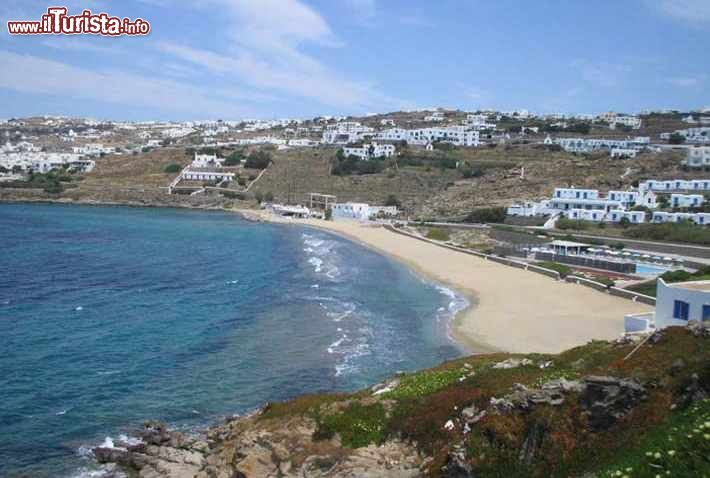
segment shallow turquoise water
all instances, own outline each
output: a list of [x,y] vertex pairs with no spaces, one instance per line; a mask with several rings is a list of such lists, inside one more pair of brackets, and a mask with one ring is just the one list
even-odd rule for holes
[[82,450],[111,436],[129,432],[143,421],[154,417],[181,428],[201,427],[229,414],[246,412],[268,401],[288,399],[305,392],[358,389],[399,371],[431,366],[461,353],[446,335],[449,318],[466,302],[442,287],[426,282],[401,265],[360,246],[324,232],[295,227],[250,223],[230,214],[172,210],[13,204],[0,207],[0,476],[77,476],[96,467]]

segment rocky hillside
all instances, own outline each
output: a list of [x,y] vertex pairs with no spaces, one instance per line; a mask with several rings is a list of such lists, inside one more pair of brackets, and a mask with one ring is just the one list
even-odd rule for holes
[[557,355],[478,355],[452,361],[430,370],[403,375],[351,395],[309,395],[288,402],[269,404],[252,415],[227,421],[195,437],[172,432],[159,423],[149,423],[137,433],[142,440],[93,450],[98,461],[117,464],[143,478],[346,477],[405,477],[426,476],[449,477],[710,477],[710,332],[696,323],[687,328],[671,328],[655,334],[628,358],[637,345],[631,340],[593,342]]

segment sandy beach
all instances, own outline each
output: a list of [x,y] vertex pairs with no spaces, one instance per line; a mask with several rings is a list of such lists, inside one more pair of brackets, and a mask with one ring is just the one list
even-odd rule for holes
[[322,228],[343,235],[405,263],[421,274],[451,287],[468,297],[473,305],[461,312],[454,323],[453,331],[455,339],[474,352],[504,351],[519,353],[539,352],[556,353],[585,343],[593,339],[614,339],[623,332],[623,318],[625,314],[652,311],[651,306],[606,294],[587,287],[555,280],[539,274],[514,268],[391,232],[382,227],[374,227],[348,221],[292,220],[276,218],[263,211],[249,211],[248,215],[264,219]]

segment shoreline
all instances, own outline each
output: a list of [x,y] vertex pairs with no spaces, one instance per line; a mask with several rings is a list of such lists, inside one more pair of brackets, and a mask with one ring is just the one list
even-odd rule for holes
[[402,263],[423,277],[452,289],[467,299],[470,305],[458,312],[452,321],[450,330],[455,343],[466,353],[508,352],[513,353],[557,353],[586,343],[591,340],[613,340],[623,333],[623,315],[652,311],[652,307],[574,284],[561,282],[530,272],[495,263],[391,232],[378,225],[365,225],[352,221],[327,221],[311,219],[285,219],[259,209],[229,208],[215,206],[173,205],[156,203],[138,204],[119,202],[56,200],[43,198],[39,200],[0,201],[4,203],[41,203],[98,206],[118,206],[183,209],[235,213],[247,220],[310,227],[336,234]]
[[316,220],[288,220],[269,214],[262,210],[234,210],[245,219],[254,222],[265,222],[275,224],[291,225],[323,231],[333,234],[371,250],[403,265],[424,279],[434,284],[445,287],[467,301],[467,306],[456,312],[447,326],[447,334],[450,340],[462,351],[463,355],[483,354],[501,352],[502,350],[468,335],[460,333],[458,329],[463,322],[468,319],[472,320],[478,300],[476,290],[463,289],[457,284],[439,279],[429,271],[410,261],[396,255],[369,242],[363,240],[357,235],[327,227],[327,225],[313,222]]
[[623,315],[651,311],[652,307],[575,284],[557,281],[544,276],[458,252],[433,244],[393,233],[378,225],[361,224],[355,221],[327,221],[311,219],[284,219],[261,210],[239,210],[243,217],[251,220],[318,228],[339,235],[401,262],[422,276],[457,291],[469,301],[469,306],[459,312],[453,320],[452,335],[457,343],[473,353],[507,352],[514,353],[557,353],[586,343],[593,339],[612,340],[617,338],[624,332]]

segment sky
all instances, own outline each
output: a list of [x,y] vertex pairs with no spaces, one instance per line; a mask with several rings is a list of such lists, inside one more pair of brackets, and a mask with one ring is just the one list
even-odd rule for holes
[[[121,120],[172,120],[309,118],[320,115],[356,115],[433,107],[510,110],[524,108],[537,113],[594,113],[610,110],[632,113],[647,109],[676,109],[684,111],[710,106],[710,0],[119,0],[69,0],[48,3],[34,0],[2,0],[0,7],[0,118],[50,114]],[[7,31],[7,20],[38,20],[48,6],[66,5],[72,15],[85,9],[151,22],[151,34],[142,37],[58,36],[10,36]]]

